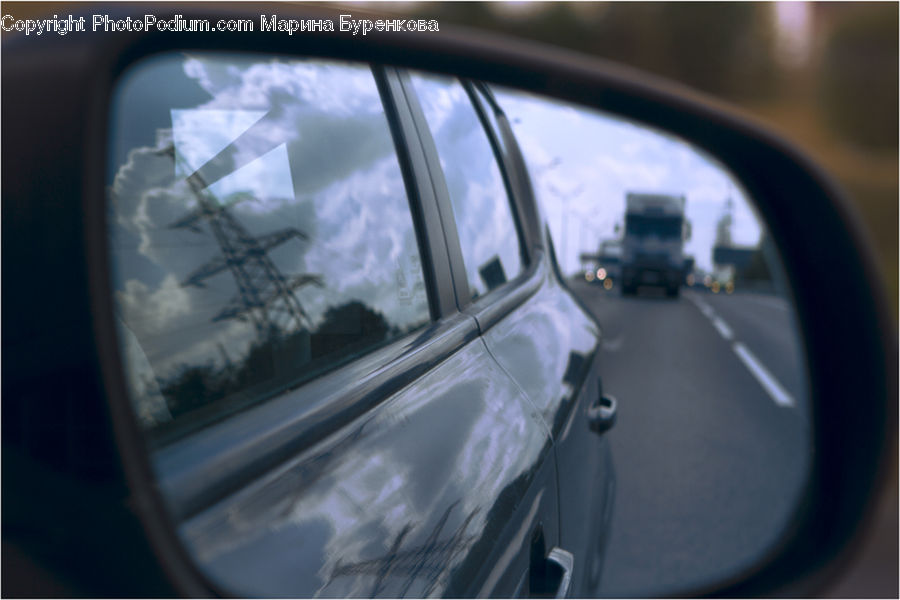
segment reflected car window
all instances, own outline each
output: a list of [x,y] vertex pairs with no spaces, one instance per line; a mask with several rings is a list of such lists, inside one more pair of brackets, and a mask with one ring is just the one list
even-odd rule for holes
[[476,299],[518,275],[522,267],[519,242],[514,219],[501,173],[487,135],[467,94],[459,82],[449,78],[412,74],[412,80],[437,148],[452,204],[472,298]]
[[428,323],[429,312],[416,236],[397,155],[372,72],[368,67],[331,62],[288,60],[221,54],[176,55],[144,61],[120,81],[113,109],[109,182],[110,239],[115,301],[122,351],[134,404],[142,424],[155,432],[196,427],[283,391]]
[[654,215],[652,218],[628,214],[625,218],[625,225],[626,235],[631,235],[643,237],[654,236],[664,239],[681,238],[683,231],[683,220],[680,218],[666,218]]
[[489,127],[494,133],[501,153],[507,153],[508,151],[504,142],[500,126],[498,122],[494,106],[487,98],[483,90],[476,86],[475,100],[481,108],[484,114],[490,123]]

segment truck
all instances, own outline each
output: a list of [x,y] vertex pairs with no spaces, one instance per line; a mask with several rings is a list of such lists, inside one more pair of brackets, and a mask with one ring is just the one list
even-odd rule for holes
[[681,195],[627,192],[626,197],[625,226],[622,241],[621,274],[622,294],[634,295],[640,286],[662,287],[669,298],[677,297],[685,277],[684,243],[688,229],[685,220],[685,196]]

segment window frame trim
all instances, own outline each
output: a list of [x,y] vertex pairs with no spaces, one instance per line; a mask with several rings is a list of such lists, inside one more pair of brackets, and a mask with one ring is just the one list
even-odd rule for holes
[[[523,209],[521,199],[514,185],[507,153],[504,148],[509,139],[504,137],[502,145],[499,136],[486,112],[488,107],[485,107],[472,81],[467,79],[459,79],[474,108],[488,139],[501,174],[510,204],[510,209],[514,221],[519,243],[520,259],[523,272],[528,270],[534,257],[530,243],[524,227],[522,217]],[[502,111],[494,104],[489,107],[494,113],[494,118],[497,120]]]
[[433,187],[434,197],[436,201],[449,263],[451,276],[450,281],[453,287],[457,310],[462,310],[473,302],[470,291],[457,228],[448,187],[436,145],[417,93],[412,82],[410,72],[406,70],[398,70],[402,89],[416,130]]
[[494,113],[499,130],[497,133],[503,141],[504,152],[503,157],[509,173],[511,183],[515,190],[514,195],[528,249],[532,260],[538,260],[534,255],[536,250],[547,250],[543,237],[542,223],[543,219],[538,199],[534,192],[533,183],[527,164],[509,120],[487,83],[479,81],[471,81],[472,85],[485,100],[488,106]]
[[[449,258],[452,263],[453,280],[459,309],[476,320],[482,333],[525,301],[537,291],[547,275],[546,259],[541,246],[523,225],[521,206],[526,199],[521,197],[518,189],[512,184],[514,180],[507,171],[510,165],[516,165],[515,159],[509,156],[509,164],[498,152],[498,144],[490,127],[485,125],[489,122],[470,91],[471,82],[465,79],[451,78],[463,87],[488,140],[502,177],[520,248],[521,270],[516,276],[497,288],[474,300],[471,296],[451,199],[433,136],[412,83],[409,71],[402,71],[402,79],[412,111],[417,123],[433,177],[447,243]],[[520,178],[524,171],[520,163],[514,170],[515,177]],[[528,253],[528,263],[521,255],[526,249]],[[511,136],[511,130],[504,135]],[[518,150],[518,145],[510,146]]]
[[403,177],[418,244],[432,322],[457,312],[452,279],[451,265],[434,186],[418,130],[405,93],[400,74],[396,68],[372,64],[371,68],[382,100]]

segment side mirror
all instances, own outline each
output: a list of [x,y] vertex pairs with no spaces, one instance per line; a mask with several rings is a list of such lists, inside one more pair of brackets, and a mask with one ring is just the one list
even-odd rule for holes
[[[744,468],[759,449],[796,467],[782,488],[766,472],[717,488],[740,557],[721,565],[688,535],[671,541],[708,569],[634,593],[705,595],[809,595],[846,556],[885,477],[897,430],[897,340],[882,283],[854,215],[829,177],[786,142],[758,125],[668,83],[578,55],[470,32],[341,31],[341,15],[318,7],[295,9],[318,30],[307,35],[221,31],[205,36],[153,31],[37,37],[4,35],[3,170],[3,329],[4,581],[21,595],[35,591],[27,566],[49,574],[47,594],[130,595],[403,594],[503,595],[548,561],[556,575],[545,593],[600,593],[614,507],[629,509],[624,476],[644,467],[665,485],[698,481],[702,459],[729,455],[722,470]],[[576,131],[605,130],[580,158],[600,158],[599,144],[631,135],[683,152],[691,168],[739,191],[746,242],[715,235],[721,204],[706,203],[692,180],[632,175],[597,203],[610,227],[590,248],[578,241],[597,164],[585,164],[573,182],[572,162],[529,129],[556,110],[568,110]],[[509,195],[511,258],[524,266],[517,276],[489,252],[469,290],[450,199],[455,188],[477,187],[474,170],[453,179],[444,144],[466,159],[448,123],[454,101],[466,107]],[[741,521],[728,498],[764,505],[781,494],[777,518],[763,541],[741,538],[755,524]],[[341,220],[370,191],[384,220],[400,211],[408,221],[401,233]],[[348,274],[334,266],[358,256],[345,250],[363,234],[379,235],[379,258]],[[257,8],[185,9],[183,20],[259,21]],[[701,458],[665,468],[678,452],[659,453],[663,433]],[[746,290],[766,296],[757,306],[778,316],[755,321],[737,300]],[[616,454],[616,434],[652,422],[627,453]],[[595,485],[577,473],[581,459],[618,476]],[[571,525],[566,512],[596,496],[603,508]],[[326,198],[320,190],[390,166],[393,180],[360,177]],[[291,318],[282,330],[258,315],[277,306]],[[543,318],[511,324],[515,309],[536,305]],[[450,360],[460,362],[454,378],[427,378]],[[489,374],[448,395],[445,387],[482,370]],[[727,429],[697,422],[712,414],[743,425]],[[367,288],[351,277],[364,270],[383,284]],[[577,352],[561,347],[544,325],[551,322]],[[559,378],[543,377],[557,353],[562,357]],[[594,367],[620,401],[596,388]],[[353,77],[334,77],[333,65],[353,65]],[[484,213],[470,219],[488,229],[498,217]],[[516,401],[492,412],[502,391]],[[780,355],[758,350],[777,337]],[[457,452],[443,452],[452,426]],[[576,406],[578,411],[550,413],[546,406]],[[364,333],[347,342],[350,320]],[[581,552],[570,546],[597,530]],[[63,510],[48,497],[74,498]],[[640,146],[631,164],[652,156]],[[488,497],[483,506],[458,490]],[[434,430],[415,430],[428,414]],[[579,271],[579,256],[599,263]],[[616,564],[639,564],[620,551]],[[102,8],[125,19],[129,8]],[[252,255],[258,270],[239,268]]]

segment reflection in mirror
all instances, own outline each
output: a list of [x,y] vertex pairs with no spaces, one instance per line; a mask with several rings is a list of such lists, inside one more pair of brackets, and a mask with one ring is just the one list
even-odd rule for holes
[[488,138],[473,104],[459,80],[413,73],[410,78],[415,88],[439,155],[454,215],[472,298],[474,300],[517,276],[521,268],[518,239],[502,176]]
[[[147,437],[151,464],[181,542],[213,589],[237,596],[517,596],[570,583],[572,596],[670,595],[715,584],[759,563],[790,523],[809,469],[808,403],[800,338],[775,246],[743,188],[714,160],[679,140],[616,118],[518,93],[496,92],[500,112],[467,81],[348,63],[242,54],[169,53],[136,63],[119,82],[112,104],[108,192],[110,268],[120,352],[131,406]],[[560,285],[544,252],[520,253],[528,242],[518,211],[531,206],[518,185],[515,145],[523,152],[566,285]],[[452,298],[431,314],[424,273],[433,273],[432,293]],[[573,555],[565,574],[546,557]],[[493,309],[498,320],[487,328],[477,320]],[[455,295],[468,287],[476,312]]]
[[560,268],[573,290],[597,317],[604,331],[601,370],[605,388],[618,398],[618,425],[609,433],[617,477],[616,503],[602,581],[602,594],[613,597],[670,595],[715,584],[757,564],[774,547],[790,521],[804,487],[810,463],[809,410],[801,339],[776,247],[742,187],[722,165],[690,144],[640,125],[583,108],[515,92],[494,89],[526,158],[534,189],[549,224]]
[[429,314],[417,242],[400,167],[373,73],[368,66],[230,55],[174,54],[148,60],[121,83],[113,123],[110,187],[110,233],[117,318],[133,400],[142,425],[156,436],[190,431],[285,390],[429,322]]

